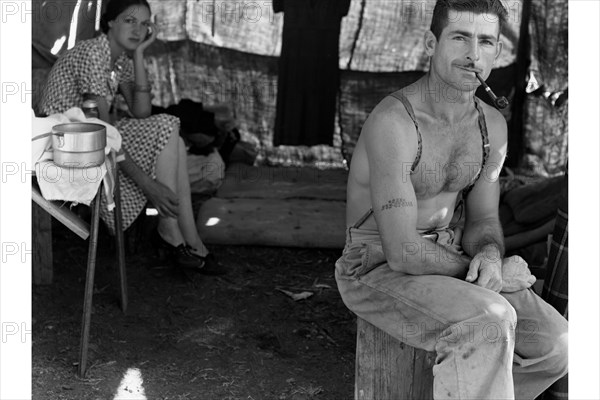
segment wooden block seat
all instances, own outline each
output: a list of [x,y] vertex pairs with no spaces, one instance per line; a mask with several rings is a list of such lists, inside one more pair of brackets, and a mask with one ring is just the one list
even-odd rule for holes
[[355,385],[355,400],[433,400],[433,375],[432,370],[435,359],[435,353],[414,348],[399,341],[358,316],[357,321],[357,335]]

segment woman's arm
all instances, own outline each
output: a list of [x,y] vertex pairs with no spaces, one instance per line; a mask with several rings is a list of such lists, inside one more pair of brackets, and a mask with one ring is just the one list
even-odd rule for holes
[[130,82],[120,84],[119,88],[125,99],[133,115],[137,118],[145,118],[151,115],[151,87],[148,81],[147,74],[144,63],[144,51],[156,38],[158,31],[155,24],[151,24],[149,30],[150,36],[137,47],[133,55],[134,80],[133,84]]
[[149,200],[154,206],[162,217],[171,217],[176,218],[178,214],[178,198],[176,194],[165,185],[149,177],[133,160],[124,147],[125,159],[120,164],[121,169],[139,186]]
[[[126,159],[120,162],[121,169],[129,176],[144,193],[148,199],[156,208],[161,216],[172,217],[176,217],[178,213],[178,199],[176,194],[166,186],[148,176],[133,160],[123,145],[122,147]],[[90,94],[86,94],[83,98],[96,100],[98,104],[99,116],[101,120],[111,124],[108,105],[104,97]]]

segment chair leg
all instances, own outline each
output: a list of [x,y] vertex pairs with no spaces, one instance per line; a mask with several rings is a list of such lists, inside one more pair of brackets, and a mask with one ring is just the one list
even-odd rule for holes
[[81,378],[85,378],[88,351],[90,327],[91,323],[92,301],[93,295],[98,239],[99,214],[100,210],[100,195],[102,188],[102,183],[93,201],[92,216],[88,252],[86,279],[85,289],[80,346],[80,355],[79,360],[78,373]]
[[48,285],[52,283],[53,277],[53,260],[52,237],[52,218],[50,214],[43,209],[36,203],[32,201],[32,242],[33,246],[32,275],[34,284]]
[[125,255],[125,249],[124,236],[122,226],[122,217],[120,197],[120,190],[119,179],[118,164],[115,169],[115,183],[114,200],[115,204],[114,217],[116,236],[118,267],[120,291],[121,308],[124,314],[127,312],[128,300]]

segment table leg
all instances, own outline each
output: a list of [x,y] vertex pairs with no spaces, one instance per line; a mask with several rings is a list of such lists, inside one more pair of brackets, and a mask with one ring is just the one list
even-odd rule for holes
[[92,301],[93,295],[98,239],[99,215],[100,209],[100,196],[102,188],[101,184],[92,205],[92,219],[90,233],[88,253],[86,278],[82,324],[79,362],[78,373],[81,378],[85,377],[88,351],[90,327],[91,323]]
[[118,163],[115,168],[115,181],[114,200],[115,204],[114,217],[114,221],[116,233],[117,254],[120,290],[120,294],[121,306],[123,313],[127,312],[128,299],[125,256],[124,237],[122,226],[122,217],[120,197],[120,191],[119,178]]

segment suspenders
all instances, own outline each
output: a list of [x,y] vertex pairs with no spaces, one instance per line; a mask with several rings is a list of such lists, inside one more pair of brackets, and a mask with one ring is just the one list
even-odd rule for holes
[[[481,167],[472,183],[464,189],[462,191],[461,198],[457,204],[455,211],[464,205],[463,203],[479,178],[489,157],[490,147],[486,121],[485,116],[477,98],[475,96],[474,100],[475,106],[478,112],[478,122],[481,134],[483,150],[482,157],[482,163]],[[418,143],[418,148],[416,157],[411,167],[411,174],[414,173],[422,154],[422,137],[416,117],[412,106],[406,97],[400,92],[396,92],[390,95],[400,101],[401,101],[414,124],[416,128]],[[353,226],[353,228],[358,228],[374,213],[371,207]]]

